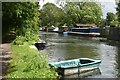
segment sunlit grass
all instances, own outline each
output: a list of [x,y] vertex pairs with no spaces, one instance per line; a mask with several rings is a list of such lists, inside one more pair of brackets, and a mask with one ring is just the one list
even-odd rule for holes
[[17,45],[12,45],[12,50],[11,59],[12,57],[10,64],[6,77],[9,78],[57,78],[58,76],[58,75],[55,71],[54,69],[50,69],[50,68],[47,61],[47,56],[45,54],[41,53],[40,54],[37,50],[33,49],[30,49],[28,45],[19,46]]

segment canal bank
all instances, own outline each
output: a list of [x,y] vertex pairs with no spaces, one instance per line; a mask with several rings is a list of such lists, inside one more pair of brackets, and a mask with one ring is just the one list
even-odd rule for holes
[[37,51],[37,49],[32,49],[28,46],[30,46],[29,43],[24,44],[26,45],[12,45],[11,43],[12,52],[11,56],[10,63],[7,69],[6,75],[3,76],[3,78],[42,78],[40,79],[45,78],[57,78],[58,76],[56,72],[55,73],[55,69],[50,69],[49,64],[48,66],[47,56],[44,54]]
[[[44,78],[57,78],[58,76],[58,75],[55,71],[55,69],[50,69],[49,65],[48,64],[47,58],[48,58],[44,53],[40,53],[37,49],[37,47],[36,49],[32,49],[31,47],[31,43],[27,42],[22,42],[25,44],[23,45],[15,45],[12,43],[14,39],[14,36],[12,35],[7,36],[4,40],[3,38],[2,44],[0,44],[0,48],[2,52],[0,58],[1,69],[0,70],[0,79],[11,78],[15,79],[16,78],[21,78],[19,79],[26,78],[41,78],[39,79]],[[35,47],[33,44],[34,48],[35,48]]]
[[102,74],[96,74],[91,76],[87,76],[85,77],[92,78],[116,78],[120,77],[120,65],[119,61],[120,57],[120,48],[119,44],[115,44],[111,42],[101,42],[99,37],[91,37],[75,36],[71,35],[65,36],[62,34],[47,32],[48,33],[44,32],[40,32],[40,37],[43,39],[47,40],[47,42],[48,42],[50,46],[46,49],[47,54],[49,57],[49,62],[52,62],[60,60],[67,60],[86,57],[88,58],[99,59],[103,60],[102,61],[102,62],[100,66],[100,73]]

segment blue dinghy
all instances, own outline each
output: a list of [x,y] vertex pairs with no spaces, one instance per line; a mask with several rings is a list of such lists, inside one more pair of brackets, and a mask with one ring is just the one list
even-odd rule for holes
[[67,61],[53,62],[49,63],[50,66],[58,67],[58,71],[60,71],[58,73],[62,75],[69,75],[81,72],[94,70],[99,68],[101,61],[102,60],[96,60],[88,58],[77,58],[79,59],[65,60]]

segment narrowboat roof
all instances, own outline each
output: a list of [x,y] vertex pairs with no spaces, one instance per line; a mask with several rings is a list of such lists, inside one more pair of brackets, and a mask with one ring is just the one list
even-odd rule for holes
[[88,27],[93,28],[97,26],[94,24],[82,24],[78,23],[77,22],[76,27]]

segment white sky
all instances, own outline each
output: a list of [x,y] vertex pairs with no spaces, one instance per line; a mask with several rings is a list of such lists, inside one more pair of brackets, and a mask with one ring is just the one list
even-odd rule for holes
[[[116,8],[115,10],[116,5],[115,0],[93,0],[91,1],[96,1],[101,3],[103,6],[102,13],[103,11],[103,18],[106,18],[106,14],[107,12],[111,12],[116,13]],[[42,8],[42,6],[48,2],[53,3],[55,3],[56,0],[44,0],[44,3],[43,0],[40,0],[39,3],[41,5],[40,8]],[[83,0],[68,0],[66,1],[74,1],[72,2],[76,1],[80,1],[79,2]],[[86,0],[84,0],[84,1],[88,1]],[[63,1],[65,0],[61,0]]]
[[116,13],[116,3],[114,2],[101,2],[102,6],[103,4],[104,6],[102,10],[103,14],[103,18],[107,18],[106,17],[107,12],[111,12]]
[[39,3],[41,7],[40,8],[42,8],[42,6],[48,2],[54,3],[56,1],[54,0],[44,0],[44,3],[43,0],[40,0]]

